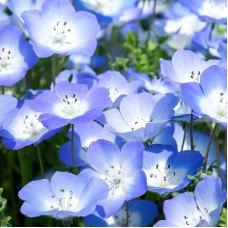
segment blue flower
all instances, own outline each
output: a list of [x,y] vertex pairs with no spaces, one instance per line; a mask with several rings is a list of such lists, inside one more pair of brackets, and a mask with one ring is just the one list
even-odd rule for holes
[[[8,148],[15,150],[17,150],[24,147],[32,144],[36,145],[40,143],[42,141],[48,138],[49,138],[62,129],[60,129],[50,130],[44,127],[39,120],[39,117],[41,113],[33,111],[29,106],[30,101],[28,100],[21,100],[18,104],[18,111],[17,113],[13,113],[14,118],[0,131],[0,135],[4,137],[2,140],[3,144]],[[9,112],[9,118],[10,116],[11,112],[10,114]]]
[[68,55],[75,54],[80,54],[88,56],[91,56],[94,52],[96,48],[97,44],[96,38],[100,29],[100,27],[95,16],[90,13],[81,11],[76,13],[74,8],[71,3],[67,0],[45,0],[42,6],[41,11],[35,10],[26,11],[22,13],[22,17],[25,22],[26,27],[30,38],[31,39],[30,43],[31,43],[35,52],[38,56],[43,58],[48,57],[54,54]]
[[223,68],[216,66],[212,66],[204,71],[200,79],[200,83],[187,83],[181,85],[181,89],[184,99],[193,110],[199,115],[210,118],[217,123],[225,124],[227,120],[227,71]]
[[105,117],[107,122],[110,127],[110,130],[117,134],[119,136],[129,141],[139,140],[140,141],[144,141],[153,137],[158,134],[161,130],[173,116],[174,114],[173,108],[177,105],[178,98],[171,94],[159,94],[154,96],[149,93],[141,93],[139,94],[133,94],[123,98],[120,104],[120,109],[112,109],[104,112]]
[[[155,218],[157,217],[158,213],[158,209],[156,204],[148,200],[133,200],[129,201],[129,221],[128,226],[131,227],[143,227],[147,226],[152,223]],[[120,209],[112,216],[106,219],[103,218],[97,215],[90,215],[84,218],[84,222],[85,226],[90,227],[125,227],[126,225],[126,204],[124,204],[121,209]]]
[[185,226],[193,227],[197,226],[206,227],[216,227],[222,207],[226,199],[226,192],[221,190],[222,183],[220,179],[212,176],[208,176],[198,184],[195,189],[194,194],[187,192],[180,194],[176,196],[170,200],[166,200],[163,207],[164,213],[166,220],[161,220],[153,226],[157,227],[187,227]]
[[17,103],[17,99],[9,95],[0,95],[0,129],[7,126],[17,114],[17,107],[16,109]]
[[113,107],[115,107],[119,106],[121,100],[125,95],[137,93],[138,89],[144,84],[143,81],[139,80],[137,80],[129,82],[125,79],[123,75],[122,76],[119,72],[113,71],[108,71],[104,73],[99,75],[99,86],[104,87],[108,89],[110,94],[110,97],[113,103]]
[[95,210],[97,202],[106,198],[108,192],[108,188],[105,182],[97,178],[89,179],[69,173],[65,172],[56,172],[51,178],[50,182],[46,179],[39,180],[30,182],[20,190],[18,194],[21,199],[25,201],[21,208],[21,213],[29,217],[35,217],[43,215],[51,215],[56,218],[60,218],[72,216],[85,216],[93,213]]
[[95,87],[88,91],[87,85],[83,84],[71,83],[68,81],[61,81],[55,85],[55,92],[51,91],[46,91],[34,99],[30,106],[33,110],[44,113],[38,118],[46,128],[55,129],[64,126],[68,124],[76,124],[85,123],[93,120],[97,118],[102,114],[102,110],[110,104],[109,93],[107,89],[99,87]]
[[[87,72],[82,71],[80,72],[74,69],[66,69],[59,73],[55,80],[56,82],[57,83],[61,81],[70,81],[71,78],[71,82],[74,83],[86,84],[88,87],[88,89],[90,89],[94,86],[97,85],[98,81],[97,77]],[[52,82],[51,86],[51,90],[54,90],[54,87]]]
[[1,35],[0,44],[0,85],[5,86],[11,86],[22,79],[25,75],[28,69],[29,69],[36,63],[38,59],[32,49],[32,46],[26,41],[25,37],[20,29],[14,26],[10,25],[0,27],[0,37]]
[[[88,148],[92,142],[96,141],[99,139],[103,139],[108,140],[114,143],[116,139],[116,135],[109,131],[107,126],[106,125],[103,127],[99,124],[95,122],[88,122],[88,123],[76,125],[74,131],[74,151],[76,163],[79,166],[83,166],[87,164],[88,164],[87,157],[87,152]],[[71,145],[70,141],[68,141],[61,147],[60,148],[58,152],[60,161],[64,163],[69,166],[73,166],[71,155]],[[67,135],[70,140],[71,137],[71,129],[70,129]]]
[[185,6],[189,8],[194,14],[198,15],[200,19],[210,22],[214,22],[218,23],[227,24],[227,1],[225,0],[200,0],[202,1],[194,0],[181,0],[181,3]]
[[202,155],[198,152],[194,151],[185,151],[179,152],[170,146],[156,145],[155,144],[145,149],[144,153],[143,162],[143,169],[145,172],[147,177],[147,181],[148,189],[163,194],[163,193],[179,191],[181,189],[185,187],[192,181],[188,179],[188,175],[195,175],[203,163],[203,159]]
[[15,0],[9,0],[7,3],[9,8],[13,13],[13,14],[17,16],[17,19],[19,19],[18,23],[20,23],[20,20],[23,24],[23,19],[21,18],[21,14],[25,11],[32,10],[37,9],[35,10],[40,10],[42,5],[44,1],[45,0],[35,0],[37,1],[31,0],[25,0],[21,1]]
[[210,60],[206,62],[193,52],[188,50],[179,50],[174,53],[174,54],[172,58],[172,61],[168,61],[163,59],[160,59],[160,63],[161,71],[162,75],[170,79],[171,81],[179,83],[195,82],[199,82],[200,80],[201,75],[203,71],[210,67],[212,65],[216,65],[217,61],[212,61]]
[[117,145],[113,143],[106,140],[99,140],[92,143],[89,148],[87,154],[87,158],[89,165],[93,168],[84,169],[80,174],[89,177],[97,177],[103,180],[108,184],[109,188],[109,193],[107,197],[104,201],[101,201],[97,207],[97,211],[100,216],[107,218],[113,215],[124,204],[125,200],[128,201],[142,195],[146,192],[147,187],[145,174],[142,170],[143,160],[143,153],[144,147],[141,142],[129,142],[124,145],[120,151]]

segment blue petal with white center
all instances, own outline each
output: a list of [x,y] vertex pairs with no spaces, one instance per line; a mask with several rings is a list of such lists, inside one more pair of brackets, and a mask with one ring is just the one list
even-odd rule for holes
[[32,46],[26,41],[25,37],[22,32],[18,27],[10,25],[0,27],[0,37],[1,35],[0,44],[0,85],[5,86],[11,86],[21,80],[25,75],[28,69],[29,69],[36,63],[38,59],[32,49]]
[[194,151],[183,151],[178,153],[175,149],[170,146],[159,145],[155,145],[155,144],[145,149],[144,153],[143,162],[143,168],[145,172],[147,177],[147,181],[148,189],[157,192],[161,194],[168,192],[173,192],[178,191],[188,185],[191,179],[188,179],[188,175],[195,175],[203,163],[203,159],[202,155],[198,152]]
[[25,25],[31,41],[30,41],[36,54],[40,57],[44,58],[56,54],[64,55],[79,54],[89,56],[93,55],[96,48],[97,44],[96,38],[100,30],[100,27],[95,16],[90,13],[81,11],[77,13],[71,3],[67,0],[45,0],[40,11],[38,10],[32,10],[26,11],[22,13],[22,17],[25,22]]
[[30,182],[19,191],[19,197],[25,201],[21,208],[22,213],[29,217],[35,217],[43,215],[51,215],[57,218],[62,218],[72,216],[85,216],[90,214],[94,212],[96,207],[97,202],[106,198],[108,192],[108,188],[105,182],[99,179],[95,178],[89,179],[69,173],[65,172],[56,172],[52,177],[50,182],[46,179],[35,181]]

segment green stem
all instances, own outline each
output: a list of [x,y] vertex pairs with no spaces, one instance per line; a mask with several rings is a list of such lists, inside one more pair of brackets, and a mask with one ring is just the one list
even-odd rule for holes
[[146,0],[142,0],[143,4],[142,2],[143,6],[142,4],[142,10],[141,8],[140,12],[137,23],[137,28],[136,33],[137,37],[138,37],[140,26],[141,28],[141,21],[142,15]]
[[71,124],[71,156],[73,164],[74,170],[75,168],[75,173],[78,174],[78,172],[75,160],[74,151],[74,126],[75,125]]
[[45,177],[44,168],[42,159],[42,155],[41,154],[39,145],[37,145],[37,154],[39,162],[40,169],[41,175],[44,180]]
[[57,55],[55,53],[54,56],[53,54],[51,58],[52,62],[52,80],[55,87],[56,84],[55,78],[56,76],[56,59]]
[[221,166],[220,159],[219,146],[218,137],[214,137],[214,141],[216,156],[216,161],[217,171],[218,177],[222,178],[221,177]]
[[148,46],[151,34],[151,31],[153,23],[156,13],[156,8],[157,0],[154,0],[154,2],[153,11],[151,16],[149,20],[149,27],[146,41],[146,45]]
[[28,182],[27,172],[26,165],[26,160],[25,151],[23,149],[19,149],[21,150],[18,150],[18,156],[20,165],[21,175],[22,182],[22,186],[25,186]]
[[5,94],[5,90],[4,86],[1,86],[1,93],[4,94]]
[[203,172],[204,172],[206,171],[207,163],[208,158],[211,144],[215,133],[216,131],[216,129],[218,125],[218,123],[216,123],[213,130],[212,129],[212,133],[211,133],[210,137],[206,151],[203,164]]
[[182,139],[181,151],[183,151],[185,141],[186,137],[187,128],[187,124],[185,124],[184,128],[183,141]]
[[[212,23],[211,28],[209,35],[209,40],[210,42],[212,38],[212,34],[216,24],[214,23]],[[211,47],[208,46],[206,53],[206,59],[210,59],[209,48]]]
[[190,121],[190,140],[191,150],[194,150],[195,146],[194,147],[193,134],[193,111],[191,112]]
[[129,227],[129,204],[126,200],[126,227]]

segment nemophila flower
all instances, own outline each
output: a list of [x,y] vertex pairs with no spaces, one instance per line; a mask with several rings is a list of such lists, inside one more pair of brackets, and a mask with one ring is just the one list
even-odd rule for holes
[[202,30],[206,25],[206,23],[201,21],[200,20],[197,16],[192,13],[178,1],[177,1],[169,7],[165,12],[162,12],[167,19],[165,19],[165,23],[164,28],[165,33],[171,37],[167,40],[167,42],[168,46],[176,50],[187,47],[191,44],[191,40],[195,32]]
[[7,3],[7,4],[9,8],[12,12],[13,14],[17,16],[17,20],[18,18],[22,23],[24,22],[22,18],[21,17],[22,12],[30,10],[40,10],[42,5],[44,1],[45,0],[35,0],[37,1],[31,0],[25,0],[21,1],[15,0],[9,0]]
[[132,7],[136,4],[137,0],[131,0],[127,1],[117,0],[80,0],[78,1],[76,0],[76,7],[77,5],[86,9],[91,10],[96,13],[103,15],[101,16],[106,16],[110,17],[114,20],[118,20],[119,17],[119,15],[120,17],[124,10]]
[[[103,139],[108,140],[112,142],[116,142],[116,135],[112,133],[108,130],[108,126],[105,125],[104,127],[99,124],[95,122],[89,122],[84,124],[78,125],[76,125],[74,131],[74,151],[76,163],[79,166],[83,166],[87,164],[88,164],[87,157],[87,152],[88,148],[92,142],[96,141],[99,139]],[[60,148],[58,152],[60,161],[64,163],[69,166],[73,166],[73,165],[71,157],[71,141],[67,142],[61,147]],[[71,129],[70,129],[67,135],[70,140],[71,138]]]
[[21,213],[29,217],[35,217],[43,215],[51,215],[56,218],[60,218],[74,216],[85,216],[90,214],[94,212],[96,207],[97,202],[106,198],[108,192],[108,188],[105,182],[97,178],[88,179],[84,177],[74,175],[70,173],[64,172],[56,172],[51,178],[50,182],[46,179],[39,180],[30,182],[20,190],[18,194],[21,199],[25,201],[21,208]]
[[[155,218],[157,217],[158,213],[158,209],[156,204],[155,203],[148,200],[133,200],[129,202],[129,217],[128,226],[131,227],[142,227],[147,226],[152,223]],[[120,209],[112,216],[106,219],[103,218],[97,215],[90,215],[84,218],[84,222],[85,226],[90,227],[125,227],[126,225],[126,204],[124,204],[121,209]]]
[[181,3],[185,6],[189,8],[194,14],[198,15],[200,19],[211,22],[221,23],[223,24],[227,24],[227,1],[225,0],[200,0],[202,1],[194,0],[181,0]]
[[200,182],[196,187],[194,191],[194,194],[190,192],[186,192],[178,195],[173,198],[174,199],[166,200],[164,203],[163,209],[166,220],[161,220],[153,226],[157,227],[193,227],[197,226],[206,227],[216,227],[217,221],[218,223],[220,213],[223,205],[226,200],[226,192],[221,190],[222,183],[220,179],[212,176],[208,176]]
[[[61,81],[69,81],[72,83],[76,83],[85,84],[89,87],[87,88],[90,89],[95,85],[97,85],[98,81],[97,77],[89,73],[83,71],[79,72],[77,70],[73,69],[66,69],[59,73],[59,74],[55,79],[56,83],[60,82]],[[54,87],[52,82],[51,86],[51,90],[54,90]]]
[[178,98],[171,94],[161,94],[153,95],[149,93],[141,93],[139,94],[133,94],[123,98],[120,104],[120,109],[112,109],[104,112],[104,115],[109,126],[111,131],[112,131],[121,137],[129,141],[135,141],[133,140],[144,141],[150,139],[158,134],[161,130],[173,116],[174,114],[173,108],[175,107],[178,101]]
[[53,54],[67,55],[76,54],[81,54],[85,55],[90,56],[94,53],[97,43],[96,38],[100,29],[100,27],[95,16],[90,13],[86,12],[78,12],[76,13],[74,8],[71,3],[67,0],[45,0],[42,6],[41,11],[37,10],[32,10],[26,11],[22,13],[22,17],[25,22],[26,27],[30,38],[31,39],[30,43],[31,43],[35,52],[38,56],[43,58],[51,56]]
[[133,78],[136,80],[141,80],[145,83],[144,84],[142,87],[149,91],[153,93],[177,93],[178,89],[171,81],[165,80],[162,78],[155,78],[151,79],[146,73],[141,73],[135,72],[131,69],[129,69],[127,73],[128,75],[128,77]]
[[180,83],[195,82],[199,82],[200,80],[201,75],[203,71],[210,67],[212,65],[216,65],[217,61],[205,61],[198,56],[198,55],[191,51],[187,50],[179,50],[174,53],[174,54],[172,58],[172,61],[168,61],[163,59],[160,59],[161,74],[174,82]]
[[203,159],[202,155],[198,152],[194,151],[189,151],[177,152],[177,150],[170,146],[158,145],[155,144],[145,149],[143,159],[143,169],[145,172],[147,177],[147,181],[148,189],[163,194],[163,193],[179,191],[181,189],[185,187],[192,181],[188,179],[188,175],[195,175],[203,163]]
[[216,66],[211,66],[210,68],[204,71],[200,79],[200,83],[187,83],[181,85],[181,90],[185,100],[194,111],[196,113],[202,116],[211,118],[214,122],[226,124],[227,118],[227,71],[223,68]]
[[88,88],[86,84],[71,83],[68,81],[61,81],[55,85],[55,92],[51,91],[46,91],[44,92],[34,99],[30,106],[33,110],[44,113],[39,116],[39,119],[44,126],[50,129],[55,129],[63,126],[69,124],[79,124],[88,122],[93,120],[97,118],[102,114],[102,110],[110,104],[109,92],[106,88],[98,87],[91,88],[88,92]]
[[17,27],[11,25],[7,25],[0,28],[0,37],[1,35],[0,44],[0,85],[5,86],[11,86],[22,79],[25,75],[28,69],[29,69],[36,63],[38,59],[34,52],[33,53],[32,47],[26,40],[21,30]]
[[145,173],[142,171],[143,159],[143,153],[144,147],[141,142],[129,142],[124,145],[120,151],[117,145],[113,143],[106,140],[99,140],[92,143],[89,148],[87,154],[87,158],[89,165],[93,168],[84,169],[80,174],[89,177],[97,177],[103,180],[108,184],[109,188],[109,193],[106,199],[100,202],[96,210],[100,216],[107,218],[111,216],[119,210],[126,200],[127,201],[143,195],[146,191],[147,186]]
[[32,144],[36,145],[40,143],[42,141],[48,138],[49,138],[62,129],[50,130],[43,126],[41,122],[39,121],[39,117],[41,113],[31,110],[29,106],[30,101],[28,100],[21,100],[18,104],[17,109],[18,107],[18,111],[15,116],[15,113],[13,119],[11,119],[10,123],[5,126],[0,132],[0,135],[4,137],[1,142],[8,148],[15,150],[17,150],[24,147]]
[[9,95],[0,95],[0,129],[7,126],[17,114],[17,110],[16,105],[17,107],[17,99]]
[[108,71],[104,73],[99,75],[99,86],[104,87],[108,89],[110,94],[110,97],[113,103],[114,108],[115,107],[119,106],[119,104],[122,98],[127,95],[137,93],[138,89],[144,84],[143,81],[139,80],[137,80],[129,82],[125,79],[125,77],[118,72],[114,71]]

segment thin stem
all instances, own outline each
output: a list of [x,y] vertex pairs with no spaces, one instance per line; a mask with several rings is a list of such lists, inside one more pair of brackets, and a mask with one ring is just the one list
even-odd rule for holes
[[126,227],[129,227],[129,204],[126,200]]
[[43,179],[45,178],[44,169],[42,158],[39,145],[37,145],[37,152],[39,163],[41,175]]
[[1,86],[1,93],[4,94],[5,94],[5,90],[4,86]]
[[206,170],[207,162],[209,154],[210,148],[214,135],[216,131],[216,129],[218,125],[218,123],[216,123],[213,130],[212,131],[212,132],[210,136],[210,137],[206,151],[206,153],[204,159],[203,168],[203,172],[207,171]]
[[56,54],[54,54],[54,56],[53,54],[51,58],[52,62],[52,78],[54,86],[56,85],[55,76],[56,78]]
[[144,8],[146,0],[143,0],[142,3],[142,7],[140,11],[137,23],[137,27],[136,34],[138,38],[139,30],[141,25],[141,21],[142,15]]
[[[212,34],[215,27],[215,23],[212,23],[211,25],[211,29],[209,35],[209,40],[210,42],[212,38]],[[210,49],[209,45],[206,52],[206,59],[209,59],[210,58],[209,51],[209,47]]]
[[150,39],[151,33],[151,31],[153,23],[156,13],[156,8],[157,0],[154,0],[154,2],[153,11],[151,16],[149,20],[149,28],[146,41],[147,47]]
[[75,125],[71,124],[71,156],[73,164],[74,170],[75,168],[75,173],[78,174],[78,172],[75,160],[74,151],[74,126]]
[[216,135],[214,138],[214,142],[216,155],[216,159],[217,173],[218,177],[222,178],[221,177],[221,169],[220,164],[221,166],[220,160],[220,156],[219,145],[218,138]]
[[191,112],[190,121],[190,140],[191,150],[194,150],[195,146],[194,147],[193,134],[193,111]]
[[187,128],[187,124],[185,124],[184,128],[183,141],[182,139],[181,151],[183,151],[185,141],[186,137]]

